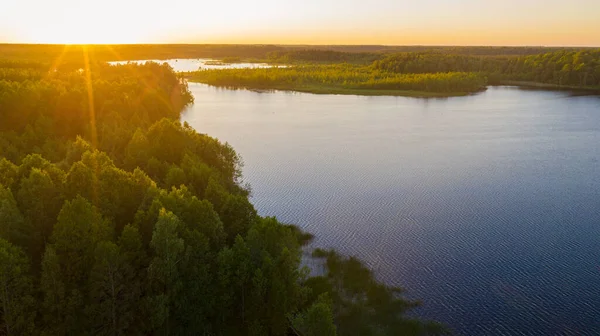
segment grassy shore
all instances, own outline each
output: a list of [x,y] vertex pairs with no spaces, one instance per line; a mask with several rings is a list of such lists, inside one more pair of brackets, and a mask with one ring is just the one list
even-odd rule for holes
[[[195,82],[207,84],[214,86],[235,90],[246,90],[263,93],[279,91],[285,91],[318,94],[349,95],[374,96],[396,96],[422,98],[440,98],[465,96],[476,93],[474,92],[433,92],[410,90],[393,90],[371,89],[354,89],[338,87],[320,86],[275,86],[267,88],[266,87],[262,88],[236,85],[237,86],[210,84],[196,79],[189,79],[190,82]],[[479,90],[484,91],[485,89]]]
[[400,74],[382,71],[370,67],[345,64],[321,65],[297,66],[281,68],[204,70],[185,74],[190,82],[199,82],[220,87],[252,89],[257,90],[280,90],[306,92],[321,94],[379,95],[423,97],[438,97],[461,96],[480,91],[485,89],[487,82],[485,77],[478,74],[457,72],[429,74]]

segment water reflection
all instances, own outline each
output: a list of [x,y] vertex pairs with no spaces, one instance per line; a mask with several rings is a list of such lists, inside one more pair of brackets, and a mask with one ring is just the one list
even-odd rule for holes
[[141,60],[129,61],[109,62],[109,64],[123,64],[132,63],[143,64],[147,62],[168,63],[176,72],[184,72],[195,71],[205,69],[218,69],[241,68],[260,68],[271,67],[272,65],[261,63],[221,63],[213,59],[170,59],[166,60]]
[[444,99],[318,95],[286,92],[258,93],[245,90],[232,91],[199,84],[190,84],[196,103],[182,118],[199,131],[231,143],[244,159],[244,179],[253,186],[253,202],[262,215],[273,215],[286,222],[295,223],[316,235],[315,246],[332,247],[364,259],[387,283],[406,287],[408,295],[425,301],[417,313],[447,323],[460,334],[551,335],[562,334],[595,335],[600,331],[600,167],[600,100],[595,97],[575,97],[566,92],[531,91],[508,87],[493,87],[477,95]]

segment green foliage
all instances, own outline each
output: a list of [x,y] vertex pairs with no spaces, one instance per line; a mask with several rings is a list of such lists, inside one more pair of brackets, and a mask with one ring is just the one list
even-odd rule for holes
[[35,314],[33,293],[31,279],[29,273],[29,264],[22,250],[14,246],[4,239],[0,238],[0,329],[4,335],[26,335],[34,333],[34,322]]
[[486,81],[485,77],[472,73],[455,72],[428,74],[401,74],[388,71],[383,71],[370,66],[361,66],[346,64],[336,64],[332,65],[312,65],[285,67],[242,69],[203,70],[190,74],[191,80],[224,87],[262,89],[301,90],[320,92],[326,92],[326,89],[369,90],[411,91],[434,92],[442,93],[471,92],[477,91],[485,87]]
[[[558,87],[585,88],[599,89],[600,85],[600,50],[562,50],[541,54],[532,54],[527,50],[489,49],[434,48],[429,50],[391,54],[350,53],[331,50],[305,50],[279,51],[268,54],[268,61],[275,63],[300,64],[295,66],[268,68],[203,70],[187,74],[191,80],[224,87],[237,88],[291,90],[319,93],[382,94],[410,95],[410,91],[451,94],[475,92],[484,88],[488,81],[493,84],[515,81],[530,85],[537,83],[554,85]],[[316,65],[321,63],[334,63],[327,65]]]
[[49,245],[46,248],[41,264],[42,268],[40,283],[40,290],[43,296],[42,307],[42,313],[44,329],[43,333],[48,335],[65,334],[69,328],[67,324],[70,314],[75,312],[67,310],[70,308],[66,299],[67,293],[64,282],[59,259],[53,247]]
[[600,50],[582,50],[574,51],[562,50],[548,53],[522,56],[477,56],[445,54],[440,52],[436,53],[404,53],[391,55],[383,59],[375,61],[372,66],[376,70],[397,73],[436,73],[453,71],[474,72],[485,73],[493,83],[503,80],[526,81],[564,86],[585,87],[600,87]]
[[[183,107],[192,101],[187,87],[167,65],[123,66],[91,65],[87,84],[85,73],[65,65],[48,73],[46,64],[0,61],[0,143],[0,334],[17,335],[281,335],[289,335],[293,325],[307,334],[333,335],[336,329],[345,330],[347,321],[337,315],[339,298],[330,287],[332,301],[327,301],[301,266],[301,245],[311,237],[294,226],[281,224],[275,218],[261,218],[248,199],[249,191],[240,185],[242,163],[233,148],[177,122]],[[93,106],[89,104],[89,92],[93,95]]]
[[332,302],[327,296],[327,294],[322,294],[312,305],[303,312],[294,317],[292,321],[292,325],[295,330],[303,336],[333,336],[337,335],[337,329],[334,323],[334,318],[332,310]]
[[[86,71],[68,68],[62,71],[54,71],[41,64],[26,62],[21,66],[10,71],[38,72],[39,76],[32,78],[23,78],[18,76],[6,77],[0,80],[0,110],[7,111],[0,115],[0,132],[5,132],[0,138],[0,152],[13,161],[18,161],[29,153],[39,153],[57,161],[63,158],[67,149],[64,143],[79,136],[101,149],[109,153],[119,161],[123,159],[124,148],[131,139],[131,127],[147,127],[164,117],[177,118],[182,108],[192,102],[193,98],[187,88],[166,64],[162,65],[157,64],[109,66],[105,64],[94,64],[89,71],[90,82],[87,81]],[[68,150],[66,163],[70,164],[76,160],[78,155],[91,148],[82,148],[82,142],[78,140]],[[87,103],[90,93],[93,97],[94,106]]]
[[20,188],[17,194],[18,203],[25,217],[29,231],[25,234],[29,237],[30,243],[28,247],[35,262],[39,261],[39,258],[43,252],[44,243],[48,240],[52,232],[58,214],[62,205],[61,185],[57,185],[52,179],[47,171],[36,168],[32,168],[28,177],[21,179]]
[[303,50],[293,50],[277,51],[268,53],[266,58],[269,63],[297,64],[308,63],[347,63],[368,64],[381,57],[381,54],[376,53],[356,52],[346,52],[330,50],[310,49],[305,49]]
[[65,283],[72,286],[77,287],[85,281],[88,275],[90,266],[93,265],[94,251],[97,243],[104,240],[110,240],[113,235],[112,229],[109,222],[103,219],[97,208],[79,195],[72,201],[66,201],[60,212],[51,238],[52,244],[61,263],[61,269]]
[[29,240],[27,235],[31,232],[31,229],[26,226],[24,218],[17,206],[17,204],[10,189],[6,188],[0,184],[0,237],[14,243],[15,244],[27,249]]

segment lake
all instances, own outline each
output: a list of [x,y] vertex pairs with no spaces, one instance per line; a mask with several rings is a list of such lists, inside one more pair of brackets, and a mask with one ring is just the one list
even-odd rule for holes
[[260,214],[293,223],[316,235],[313,247],[334,248],[346,254],[359,256],[389,285],[405,287],[407,296],[424,301],[414,314],[441,321],[462,335],[600,335],[600,97],[570,95],[563,92],[533,91],[509,87],[492,87],[478,95],[441,99],[323,95],[283,92],[260,93],[243,90],[230,90],[189,83],[196,102],[181,118],[199,131],[230,143],[244,159],[244,181],[252,184],[252,200]]
[[186,72],[211,69],[245,68],[259,68],[272,67],[272,65],[261,63],[225,63],[219,64],[217,60],[211,59],[169,59],[165,60],[141,60],[123,61],[107,62],[112,65],[119,64],[125,64],[130,63],[143,64],[147,62],[164,63],[168,63],[176,72]]

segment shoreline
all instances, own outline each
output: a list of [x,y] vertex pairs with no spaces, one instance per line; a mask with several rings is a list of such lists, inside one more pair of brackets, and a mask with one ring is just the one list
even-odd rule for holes
[[537,90],[560,91],[585,92],[591,94],[600,95],[600,87],[571,86],[546,83],[535,82],[529,81],[515,81],[506,80],[502,81],[499,81],[498,84],[492,84],[488,86],[514,86],[525,89]]
[[339,95],[378,96],[411,97],[416,98],[439,98],[462,97],[477,94],[486,91],[488,87],[509,86],[513,86],[523,89],[549,91],[569,91],[575,93],[594,95],[600,95],[600,88],[590,87],[567,86],[561,85],[543,83],[519,81],[501,81],[494,84],[490,84],[479,90],[471,92],[436,92],[405,90],[375,89],[356,89],[325,86],[302,86],[298,87],[288,86],[259,87],[245,86],[218,85],[191,78],[186,78],[187,81],[194,83],[199,83],[221,88],[236,90],[246,90],[261,93],[267,93],[277,91],[308,93],[323,95],[328,94]]
[[487,90],[487,86],[481,89],[473,92],[432,92],[424,91],[402,90],[376,89],[354,89],[337,87],[321,86],[313,86],[289,87],[285,86],[263,87],[240,86],[220,85],[213,84],[203,81],[191,78],[185,78],[188,82],[205,84],[215,87],[234,90],[246,90],[261,93],[267,93],[277,91],[308,93],[323,95],[329,94],[334,95],[379,96],[411,97],[416,98],[445,98],[466,96],[476,94]]

